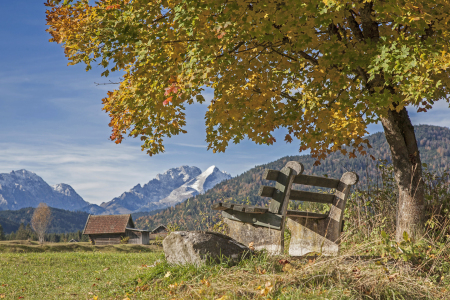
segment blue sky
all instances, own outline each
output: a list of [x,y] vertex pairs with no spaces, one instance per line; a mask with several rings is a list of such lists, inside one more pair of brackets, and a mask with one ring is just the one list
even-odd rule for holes
[[[100,68],[85,73],[84,65],[68,66],[61,45],[47,42],[50,37],[46,32],[44,1],[15,0],[2,2],[0,16],[0,173],[8,173],[13,170],[24,169],[34,172],[50,184],[68,183],[87,201],[98,204],[110,200],[139,183],[144,184],[167,169],[184,165],[196,166],[203,170],[212,165],[235,176],[257,165],[269,162],[284,156],[298,154],[298,143],[287,144],[283,142],[284,131],[280,130],[276,135],[278,142],[271,146],[259,146],[247,140],[238,145],[231,145],[225,153],[216,154],[206,150],[204,118],[206,105],[195,104],[187,108],[188,134],[166,140],[166,153],[150,157],[141,151],[139,139],[126,138],[119,146],[108,140],[111,131],[108,126],[109,118],[101,109],[101,100],[113,86],[96,86],[94,82],[108,82],[100,74]],[[430,112],[417,114],[410,109],[410,115],[414,124],[429,124],[450,127],[450,110],[445,102],[439,101]],[[381,130],[381,126],[374,125],[369,128],[370,134]],[[206,99],[211,99],[213,91],[209,90],[204,94]],[[107,79],[115,80],[114,74]]]

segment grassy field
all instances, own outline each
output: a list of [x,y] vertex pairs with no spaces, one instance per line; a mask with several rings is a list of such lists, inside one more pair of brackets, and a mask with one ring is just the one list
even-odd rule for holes
[[263,252],[255,253],[248,259],[241,261],[238,265],[230,266],[225,263],[196,267],[191,265],[183,266],[174,266],[168,265],[160,248],[154,246],[120,245],[94,247],[88,244],[48,244],[42,247],[32,242],[2,242],[0,258],[0,299],[168,299],[212,299],[216,300],[247,299],[449,299],[449,285],[450,279],[448,267],[439,271],[428,268],[442,268],[448,257],[448,251],[441,260],[433,259],[428,262],[440,261],[438,265],[427,266],[423,261],[418,266],[407,262],[380,259],[375,257],[361,259],[355,256],[362,253],[367,253],[365,249],[376,249],[380,241],[375,239],[371,244],[346,245],[341,256],[334,257],[296,258],[285,256],[268,256]]
[[[142,266],[149,265],[161,258],[161,250],[153,246],[126,245],[104,246],[91,247],[88,243],[68,244],[70,243],[48,244],[42,247],[32,242],[11,241],[0,243],[0,299],[122,299],[127,298],[127,291],[133,290],[130,284],[136,278],[145,274],[148,269]],[[136,293],[130,298],[135,299],[148,299],[149,295]]]

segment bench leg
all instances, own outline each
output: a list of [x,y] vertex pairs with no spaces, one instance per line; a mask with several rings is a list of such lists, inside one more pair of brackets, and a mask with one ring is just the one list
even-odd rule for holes
[[259,250],[266,249],[268,253],[274,255],[281,254],[281,232],[278,230],[263,227],[259,227],[244,223],[224,218],[225,223],[229,226],[229,236],[239,242],[247,246],[252,242],[254,243],[255,250]]
[[329,219],[316,219],[297,217],[287,217],[287,227],[291,233],[291,237],[289,249],[289,255],[294,256],[301,256],[313,252],[320,253],[324,255],[336,255],[339,251],[339,245],[326,237],[331,235],[326,231],[330,230],[329,226]]

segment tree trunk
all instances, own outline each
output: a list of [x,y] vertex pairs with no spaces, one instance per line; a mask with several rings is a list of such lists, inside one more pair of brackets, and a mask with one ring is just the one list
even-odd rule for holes
[[405,232],[412,237],[420,237],[424,230],[425,213],[424,204],[424,184],[422,176],[422,166],[413,126],[408,115],[406,108],[404,108],[399,112],[389,110],[387,117],[380,118],[382,123],[387,141],[390,147],[394,169],[395,178],[398,188],[398,206],[397,217],[396,240],[400,242],[403,240],[403,233]]

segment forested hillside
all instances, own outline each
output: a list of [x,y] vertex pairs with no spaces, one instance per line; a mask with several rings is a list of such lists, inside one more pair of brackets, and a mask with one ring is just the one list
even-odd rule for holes
[[[257,195],[259,188],[262,184],[270,186],[270,182],[261,179],[265,169],[281,169],[287,161],[295,160],[301,162],[305,168],[304,174],[326,176],[338,178],[346,171],[354,171],[360,176],[360,180],[356,188],[365,189],[370,181],[375,184],[379,177],[377,165],[379,159],[390,161],[390,152],[383,133],[377,133],[368,137],[372,148],[367,152],[378,159],[374,161],[369,156],[350,159],[339,153],[333,153],[318,166],[314,166],[315,159],[308,155],[296,156],[286,156],[268,164],[257,166],[240,175],[219,184],[204,194],[189,199],[173,207],[164,210],[153,216],[141,217],[136,220],[136,226],[145,229],[152,229],[161,224],[176,224],[187,229],[196,229],[205,228],[206,224],[216,222],[219,213],[210,209],[212,204],[221,201],[225,201],[241,203],[245,202],[254,205],[264,205],[268,200]],[[415,128],[417,140],[419,145],[422,162],[427,164],[429,171],[441,172],[446,169],[450,169],[450,129],[443,127],[420,125]]]
[[[85,212],[78,211],[74,212],[50,207],[52,216],[52,220],[48,232],[57,234],[81,231],[83,230],[89,214]],[[35,208],[28,207],[30,208],[23,208],[19,210],[10,210],[0,211],[0,224],[3,228],[4,234],[9,234],[17,231],[22,223],[25,225],[29,224]],[[143,216],[149,216],[162,211],[160,210],[149,212],[140,212],[132,214],[133,220]]]
[[[60,233],[75,232],[79,230],[83,230],[89,214],[85,212],[75,212],[54,208],[50,208],[52,217],[51,222],[49,226],[48,233]],[[25,224],[29,224],[35,209],[30,207],[28,208],[23,208],[19,210],[12,210],[0,211],[0,222],[6,234],[17,231],[21,223]]]

